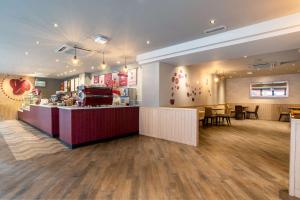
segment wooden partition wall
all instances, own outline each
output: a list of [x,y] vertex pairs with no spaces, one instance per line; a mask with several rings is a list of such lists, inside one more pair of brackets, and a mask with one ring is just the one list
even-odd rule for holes
[[281,112],[289,112],[289,107],[293,107],[295,106],[299,107],[300,105],[300,104],[272,104],[254,103],[229,103],[230,107],[234,109],[235,105],[240,105],[248,107],[249,112],[250,111],[254,111],[257,104],[258,106],[259,104],[258,116],[259,114],[259,119],[264,120],[268,120],[277,121],[279,118]]
[[7,120],[17,119],[17,112],[21,104],[21,103],[16,102],[15,104],[7,103],[0,103],[0,121]]
[[148,107],[140,107],[140,129],[139,131],[141,135],[143,135],[163,139],[180,143],[196,146],[198,145],[198,122],[197,109],[179,108],[155,107],[156,108]]

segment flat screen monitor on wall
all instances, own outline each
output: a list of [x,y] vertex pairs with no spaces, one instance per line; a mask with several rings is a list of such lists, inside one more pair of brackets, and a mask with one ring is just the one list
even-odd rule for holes
[[253,98],[281,98],[288,97],[289,94],[288,89],[288,81],[277,81],[275,82],[263,82],[251,83],[250,86],[250,97]]

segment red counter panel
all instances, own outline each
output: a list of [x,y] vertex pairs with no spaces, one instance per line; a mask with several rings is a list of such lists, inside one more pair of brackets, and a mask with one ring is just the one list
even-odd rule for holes
[[119,108],[112,108],[78,109],[59,109],[60,130],[60,134],[59,138],[66,144],[71,147],[75,147],[84,144],[98,141],[99,140],[123,136],[139,132],[139,107],[121,107]]
[[59,135],[59,111],[57,107],[37,106],[30,106],[30,110],[28,110],[18,111],[18,119],[23,121],[37,128],[53,137],[58,137]]

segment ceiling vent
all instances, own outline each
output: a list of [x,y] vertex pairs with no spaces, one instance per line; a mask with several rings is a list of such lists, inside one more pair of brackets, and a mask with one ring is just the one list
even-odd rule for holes
[[74,49],[74,47],[67,44],[63,44],[63,45],[56,49],[55,52],[58,53],[67,53],[68,54],[73,53]]
[[205,35],[206,34],[209,34],[222,31],[223,31],[227,29],[227,27],[223,25],[222,26],[218,26],[213,28],[204,30]]
[[266,69],[271,67],[272,65],[269,63],[259,63],[257,64],[253,64],[251,67],[258,70],[262,69]]

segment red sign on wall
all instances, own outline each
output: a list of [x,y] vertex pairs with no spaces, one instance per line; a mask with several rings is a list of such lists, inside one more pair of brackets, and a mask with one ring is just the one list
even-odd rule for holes
[[106,86],[108,87],[112,87],[113,86],[112,73],[108,73],[110,74],[105,74],[104,77],[104,81]]
[[128,80],[128,76],[126,72],[119,72],[118,77],[119,75],[119,85],[122,86],[127,86]]

